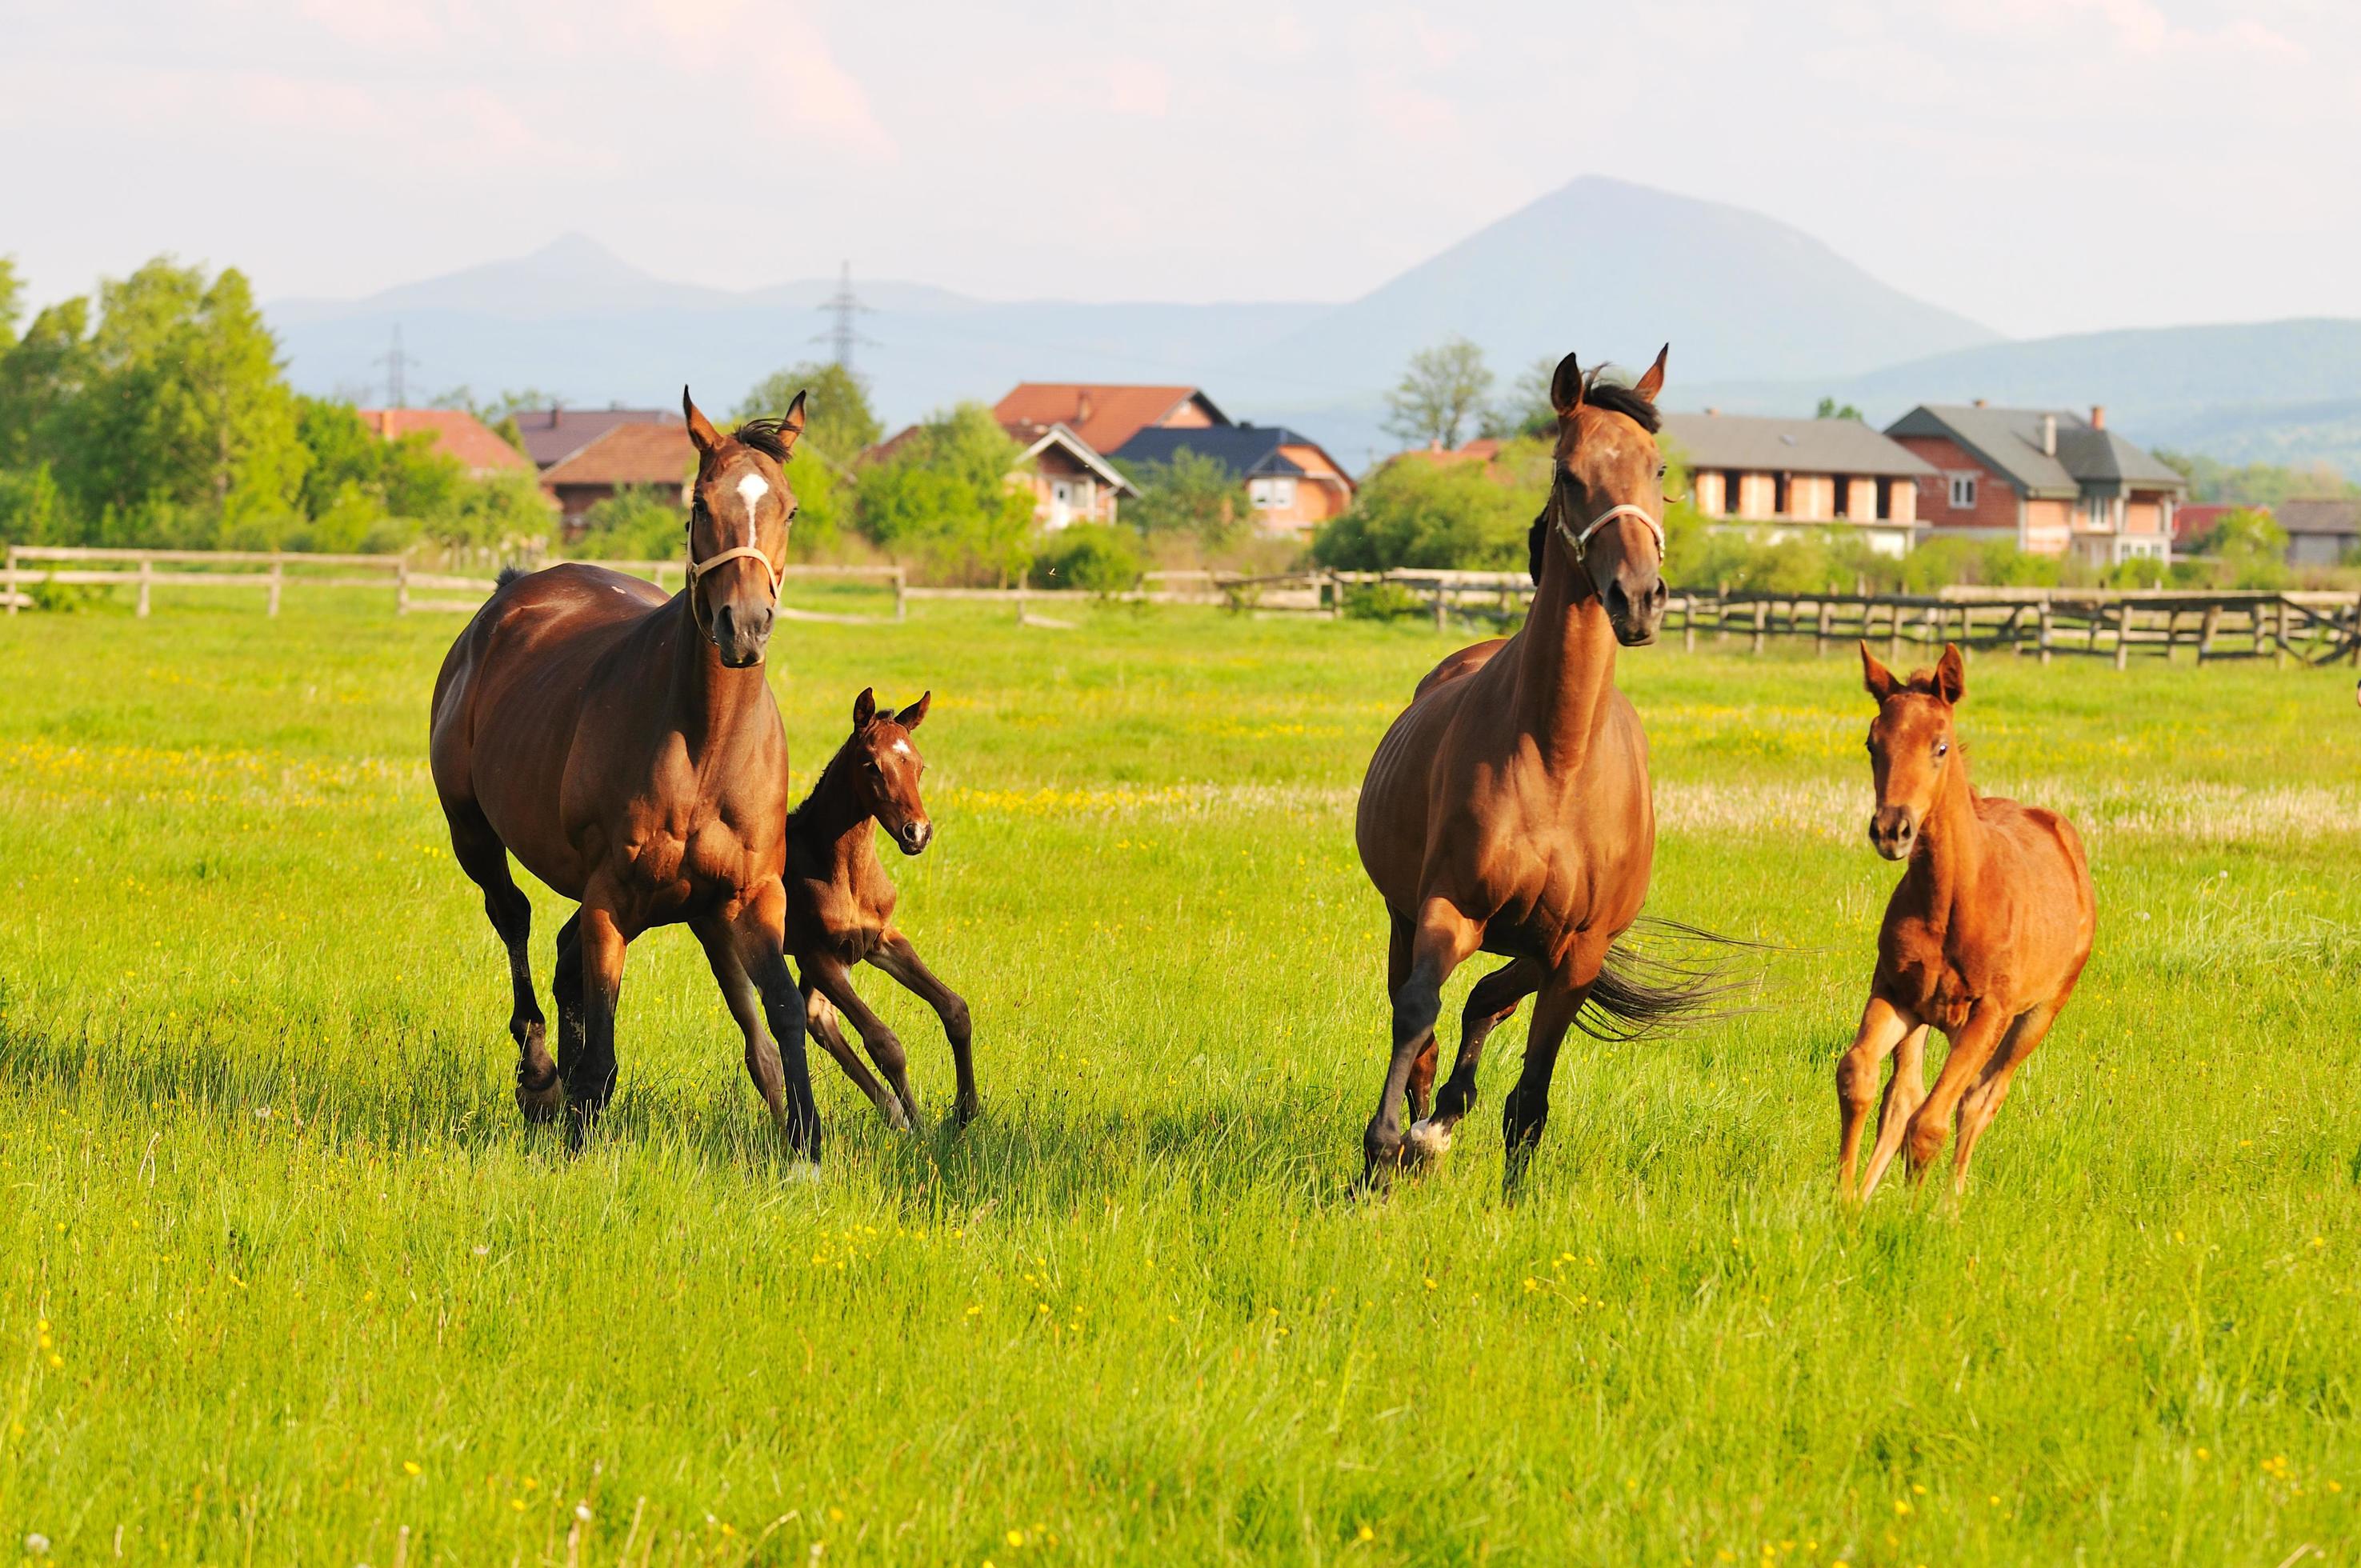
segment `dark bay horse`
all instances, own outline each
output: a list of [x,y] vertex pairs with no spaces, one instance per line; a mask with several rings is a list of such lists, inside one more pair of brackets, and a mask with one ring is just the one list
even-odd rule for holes
[[[930,843],[933,831],[918,789],[924,764],[910,738],[928,712],[931,693],[897,713],[877,707],[873,691],[864,688],[854,703],[852,731],[786,824],[787,949],[798,970],[813,1034],[892,1124],[906,1128],[919,1115],[900,1039],[854,992],[849,970],[863,960],[882,970],[926,1002],[939,1014],[951,1048],[956,1076],[955,1124],[963,1124],[976,1115],[979,1104],[972,1061],[970,1012],[964,1000],[932,973],[892,918],[898,894],[876,850],[874,828],[881,826],[904,855],[916,856]],[[880,1084],[855,1058],[837,1025],[836,1013],[850,1020],[891,1089]]]
[[[2092,950],[2095,896],[2080,836],[2058,813],[1977,794],[1953,730],[1954,708],[1964,694],[1964,662],[1950,644],[1935,668],[1899,681],[1862,642],[1865,687],[1879,707],[1867,740],[1877,802],[1869,834],[1880,855],[1908,863],[1884,914],[1871,992],[1855,1040],[1839,1063],[1840,1193],[1850,1196],[1860,1143],[1882,1059],[1896,1052],[1861,1196],[1873,1190],[1897,1150],[1905,1153],[1913,1179],[1922,1179],[1957,1115],[1954,1190],[1963,1189],[1973,1148],[2006,1095],[2013,1074],[2042,1039],[2073,989]],[[1923,1086],[1924,1047],[1929,1026],[1944,1031],[1950,1047],[1932,1093]]]
[[[1527,995],[1540,993],[1523,1070],[1503,1111],[1510,1184],[1516,1181],[1547,1120],[1550,1082],[1565,1033],[1579,1020],[1594,1034],[1627,1033],[1688,1009],[1695,993],[1646,984],[1609,963],[1609,948],[1640,914],[1652,869],[1654,826],[1644,737],[1637,714],[1613,684],[1616,648],[1653,642],[1664,611],[1661,460],[1654,437],[1666,353],[1630,389],[1584,377],[1571,354],[1555,367],[1551,395],[1557,416],[1552,485],[1528,543],[1537,594],[1519,632],[1454,653],[1424,679],[1374,754],[1359,797],[1356,833],[1360,856],[1390,916],[1391,1055],[1377,1112],[1365,1131],[1366,1179],[1379,1183],[1402,1158],[1439,1156],[1473,1102],[1483,1042]],[[1477,982],[1466,1004],[1458,1058],[1428,1117],[1441,986],[1460,964],[1481,949],[1510,960]],[[1586,1002],[1605,1016],[1604,1025],[1583,1017]],[[1411,1116],[1408,1151],[1400,1117]]]
[[[484,891],[487,912],[510,957],[518,1105],[529,1120],[546,1121],[569,1105],[580,1128],[607,1103],[616,1081],[613,1024],[628,941],[650,927],[686,922],[696,933],[745,1040],[746,1065],[790,1148],[818,1157],[819,1133],[804,1049],[805,1009],[784,957],[788,750],[763,666],[795,502],[781,468],[803,427],[801,394],[781,421],[754,421],[721,436],[684,391],[683,409],[698,460],[687,531],[688,584],[669,598],[647,581],[589,565],[567,564],[504,580],[446,655],[434,692],[429,760],[460,864]],[[508,853],[580,908],[560,932],[554,989],[559,1015],[557,1061],[548,1056],[527,955],[531,906],[509,872]]]

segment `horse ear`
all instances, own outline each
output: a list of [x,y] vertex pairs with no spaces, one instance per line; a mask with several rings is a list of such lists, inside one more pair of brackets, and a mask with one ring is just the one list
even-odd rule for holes
[[1580,405],[1583,394],[1583,382],[1576,354],[1569,352],[1560,362],[1553,374],[1550,390],[1550,400],[1554,411],[1562,418],[1568,416]]
[[864,687],[856,698],[853,710],[853,726],[856,732],[865,728],[875,718],[876,707],[873,688]]
[[1944,652],[1934,672],[1935,693],[1948,705],[1956,705],[1964,695],[1964,667],[1962,654],[1957,645],[1947,642]]
[[895,717],[896,721],[906,729],[915,729],[924,719],[930,705],[931,693],[928,689],[917,702],[903,709]]
[[1881,705],[1897,690],[1900,684],[1891,671],[1872,654],[1864,639],[1860,644],[1863,673],[1863,685],[1869,695]]
[[780,419],[780,432],[784,449],[791,454],[806,425],[805,407],[806,390],[799,389],[785,413]]
[[689,435],[701,455],[709,455],[722,439],[712,424],[694,403],[688,389],[685,384],[682,405]]
[[1633,389],[1638,395],[1651,403],[1655,402],[1663,386],[1669,346],[1668,343],[1662,346],[1652,367],[1635,385]]

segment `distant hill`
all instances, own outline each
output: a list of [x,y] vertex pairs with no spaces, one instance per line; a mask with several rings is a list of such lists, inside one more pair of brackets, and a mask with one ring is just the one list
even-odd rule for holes
[[1872,422],[1884,423],[1920,401],[1967,402],[1980,396],[1998,404],[2079,409],[2104,404],[2111,425],[2146,444],[2198,452],[2235,463],[2260,461],[2300,466],[2323,460],[2352,475],[2361,475],[2361,320],[2304,319],[2268,323],[2119,330],[1989,345],[1914,359],[1855,376],[1675,386],[1665,401],[1677,408],[1719,406],[1732,411],[1808,413],[1822,395],[1854,403]]

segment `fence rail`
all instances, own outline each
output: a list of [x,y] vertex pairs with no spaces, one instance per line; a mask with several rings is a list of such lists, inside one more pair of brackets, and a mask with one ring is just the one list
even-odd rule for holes
[[[1693,651],[1703,637],[1763,652],[1773,638],[1811,639],[1818,654],[1841,641],[1883,641],[1892,659],[1908,643],[1931,647],[1949,640],[2040,657],[2104,657],[2122,669],[2134,656],[2171,654],[2186,646],[2199,662],[2254,659],[2312,664],[2361,661],[2361,595],[2348,592],[2213,592],[1954,587],[1928,596],[1673,590],[1664,628]],[[1122,602],[1224,606],[1241,612],[1339,617],[1352,591],[1387,585],[1428,605],[1438,630],[1456,618],[1510,621],[1521,613],[1533,590],[1525,573],[1416,569],[1367,573],[1321,570],[1255,576],[1200,570],[1147,573],[1130,591],[1097,597],[1082,589],[914,587],[899,565],[792,565],[786,580],[866,579],[893,589],[895,621],[906,620],[910,600],[967,600],[1011,604],[1019,625],[1066,629],[1077,624],[1038,611],[1102,597]],[[137,615],[148,616],[155,587],[260,589],[273,616],[288,587],[390,589],[396,612],[473,613],[494,588],[494,578],[419,572],[405,555],[132,549],[10,545],[0,576],[0,598],[11,616],[31,602],[22,589],[35,584],[136,586]],[[665,585],[686,580],[683,562],[674,559],[594,563]],[[783,619],[860,624],[886,619],[781,606]]]

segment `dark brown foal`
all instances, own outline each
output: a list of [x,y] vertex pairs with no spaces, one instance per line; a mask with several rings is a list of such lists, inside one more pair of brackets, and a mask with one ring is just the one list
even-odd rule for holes
[[[856,993],[850,969],[864,960],[893,977],[935,1009],[952,1050],[956,1078],[955,1123],[964,1125],[980,1108],[972,1069],[971,1015],[965,1001],[930,971],[892,918],[898,894],[876,851],[873,824],[883,828],[904,855],[920,854],[931,841],[931,828],[918,788],[924,763],[910,740],[930,704],[930,692],[897,714],[877,708],[871,689],[855,699],[852,733],[829,762],[808,796],[786,821],[788,910],[785,942],[798,970],[810,1025],[817,1038],[895,1127],[908,1127],[919,1115],[901,1041]],[[881,1085],[851,1051],[836,1022],[838,1012],[850,1021],[885,1081]]]
[[[2093,943],[2094,895],[2083,848],[2072,825],[2054,812],[1977,794],[1953,732],[1953,709],[1964,694],[1964,661],[1949,645],[1936,668],[1899,680],[1862,643],[1865,686],[1880,708],[1867,739],[1877,800],[1869,837],[1882,856],[1908,863],[1884,914],[1870,996],[1854,1042],[1839,1062],[1840,1193],[1850,1196],[1859,1149],[1883,1058],[1898,1050],[1861,1195],[1873,1190],[1897,1151],[1905,1154],[1913,1180],[1923,1179],[1956,1115],[1955,1190],[1963,1189],[1975,1146],[2006,1095],[2012,1076],[2042,1039],[2079,979]],[[1932,1093],[1923,1086],[1924,1045],[1929,1026],[1944,1031],[1950,1047]]]

